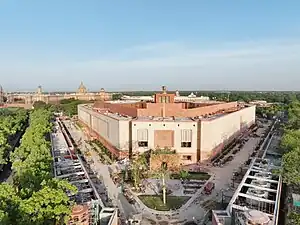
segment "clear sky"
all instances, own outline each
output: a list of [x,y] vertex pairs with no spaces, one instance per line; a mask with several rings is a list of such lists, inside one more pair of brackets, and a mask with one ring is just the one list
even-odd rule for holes
[[34,90],[39,84],[46,90],[76,90],[82,80],[90,90],[98,90],[102,87],[108,90],[148,90],[159,89],[161,85],[165,85],[170,89],[188,90],[192,89],[203,90],[215,89],[230,90],[300,90],[300,1],[255,0],[243,1],[233,0],[227,1],[219,0],[63,0],[0,0],[0,84],[7,90]]

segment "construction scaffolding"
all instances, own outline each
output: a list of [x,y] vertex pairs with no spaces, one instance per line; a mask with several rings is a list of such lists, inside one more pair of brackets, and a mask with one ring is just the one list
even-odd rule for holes
[[[86,169],[80,156],[75,153],[74,148],[70,142],[66,140],[66,134],[59,120],[56,120],[54,130],[51,135],[52,150],[54,175],[57,178],[66,180],[73,185],[77,187],[78,192],[74,195],[71,193],[67,193],[71,200],[73,200],[77,205],[73,208],[70,222],[68,223],[71,225],[75,224],[90,225],[106,224],[113,225],[112,221],[114,220],[113,216],[117,217],[117,208],[106,208],[101,199]],[[104,210],[111,212],[109,216],[106,212],[105,216],[109,218],[106,223],[100,222],[101,213]]]

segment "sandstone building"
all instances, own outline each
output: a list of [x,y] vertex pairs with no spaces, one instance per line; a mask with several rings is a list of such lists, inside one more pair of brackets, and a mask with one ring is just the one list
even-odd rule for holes
[[246,129],[255,123],[255,106],[245,107],[241,107],[235,102],[212,102],[208,101],[198,102],[175,102],[175,94],[168,93],[164,86],[162,92],[155,94],[153,102],[133,101],[100,101],[93,104],[83,104],[78,106],[78,119],[97,135],[103,144],[117,157],[126,157],[129,152],[144,152],[151,149],[162,148],[174,149],[180,155],[182,164],[188,164],[207,160],[222,150],[226,143],[227,143]]
[[8,104],[9,103],[14,103],[17,101],[29,105],[30,105],[37,101],[42,101],[46,103],[59,103],[61,100],[66,99],[71,99],[73,98],[78,100],[95,101],[100,100],[104,101],[111,100],[113,94],[105,92],[105,91],[102,87],[99,92],[95,93],[93,92],[89,92],[82,82],[81,83],[79,87],[76,92],[72,93],[59,94],[55,93],[44,93],[41,86],[40,85],[35,93],[7,93],[6,95]]

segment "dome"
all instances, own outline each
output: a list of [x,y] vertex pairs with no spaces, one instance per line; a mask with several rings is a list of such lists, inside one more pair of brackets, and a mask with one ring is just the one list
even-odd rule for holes
[[188,97],[193,98],[191,97],[196,97],[196,95],[192,92]]
[[86,93],[87,92],[86,88],[83,83],[84,82],[81,82],[79,88],[78,89],[78,93]]
[[264,213],[260,211],[256,210],[249,210],[251,211],[246,211],[244,215],[245,215],[246,218],[254,224],[268,224],[270,220],[270,218]]

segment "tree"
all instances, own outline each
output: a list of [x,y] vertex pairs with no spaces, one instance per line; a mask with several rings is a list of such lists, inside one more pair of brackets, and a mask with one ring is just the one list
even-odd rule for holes
[[[47,107],[35,109],[31,112],[29,120],[29,126],[22,138],[20,146],[10,155],[10,158],[14,172],[13,181],[13,185],[7,184],[0,186],[0,224],[17,224],[30,225],[35,224],[39,225],[46,224],[64,224],[70,215],[73,203],[70,200],[67,193],[73,194],[77,191],[75,187],[65,181],[52,178],[52,164],[53,160],[51,154],[51,145],[49,141],[49,134],[52,130],[52,113]],[[24,114],[20,113],[20,117]],[[2,140],[0,136],[0,141]]]
[[300,214],[298,213],[292,212],[288,215],[289,223],[287,224],[294,225],[300,225]]
[[147,162],[146,158],[144,154],[140,154],[142,155],[138,155],[137,158],[133,159],[131,165],[130,164],[131,168],[132,180],[133,178],[135,188],[137,189],[140,183],[142,177],[141,177],[143,173],[147,170]]
[[300,130],[292,130],[286,129],[284,135],[282,137],[281,142],[281,146],[284,150],[288,152],[289,151],[293,151],[291,150],[298,148],[296,147],[300,146]]
[[38,109],[47,107],[47,103],[43,101],[36,101],[35,103],[34,101],[33,107],[34,109]]
[[300,184],[300,149],[298,146],[297,148],[284,154],[282,160],[282,173],[284,181],[289,184],[293,184],[297,185]]
[[0,183],[0,224],[6,225],[17,224],[19,224],[17,222],[20,216],[19,205],[20,205],[21,199],[17,194],[17,190],[12,186],[6,183],[2,183],[1,185]]
[[190,175],[188,171],[184,170],[181,170],[179,174],[180,178],[183,180],[189,179]]
[[42,188],[38,191],[33,193],[31,197],[23,201],[20,206],[21,211],[25,214],[23,219],[23,223],[27,224],[31,224],[33,223],[37,225],[53,224],[53,221],[59,221],[61,225],[61,223],[65,224],[69,218],[71,211],[71,206],[74,204],[70,200],[66,193],[67,192],[74,194],[78,191],[76,188],[65,181],[61,180],[54,179],[47,182],[42,182]]
[[112,100],[120,100],[123,95],[120,93],[114,93],[112,96]]
[[28,116],[26,111],[18,109],[14,111],[12,110],[8,110],[4,111],[4,113],[0,115],[0,164],[6,164],[7,162],[9,151],[11,150],[12,146],[14,143],[16,138],[16,134],[25,128]]
[[281,147],[284,148],[285,152],[282,158],[282,163],[281,174],[284,180],[287,184],[299,186],[300,182],[300,126],[300,104],[298,101],[294,101],[289,104],[287,108],[288,114],[288,121],[281,143]]
[[165,206],[167,202],[166,198],[167,192],[166,179],[169,175],[169,170],[168,172],[167,164],[163,163],[162,164],[160,170],[156,171],[157,175],[162,181],[162,191],[163,199],[163,203]]

